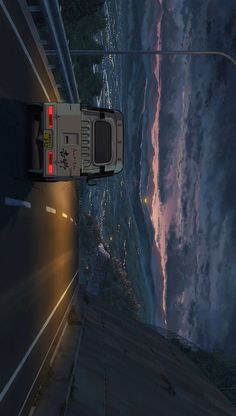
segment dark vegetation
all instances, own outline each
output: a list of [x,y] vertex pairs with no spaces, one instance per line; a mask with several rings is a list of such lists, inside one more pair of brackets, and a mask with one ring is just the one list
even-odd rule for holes
[[[70,2],[63,0],[61,1],[62,15],[69,42],[70,49],[103,49],[103,45],[99,42],[99,32],[105,29],[107,22],[103,7],[106,0],[71,0]],[[74,56],[72,57],[75,75],[79,91],[81,102],[85,104],[93,104],[93,100],[95,96],[99,96],[103,85],[102,75],[93,72],[93,65],[101,63],[103,56]]]
[[[236,356],[227,354],[216,344],[214,349],[208,351],[201,349],[198,345],[170,330],[166,328],[159,327],[152,325],[148,325],[153,329],[159,333],[160,335],[169,340],[169,342],[179,349],[195,363],[209,380],[219,388],[226,397],[236,406]],[[176,353],[172,354],[177,358]]]
[[129,281],[127,273],[124,269],[120,261],[115,256],[111,256],[110,260],[107,264],[105,277],[102,283],[101,288],[101,297],[105,302],[113,307],[118,311],[123,312],[128,312],[130,317],[137,318],[138,314],[141,307],[137,300],[132,286],[130,281]]
[[191,346],[185,345],[180,340],[176,339],[172,339],[172,342],[177,345],[198,365],[208,378],[212,382],[216,385],[229,400],[234,404],[236,404],[236,357],[228,357],[220,350],[206,351],[199,349],[193,350]]
[[80,213],[80,269],[81,283],[86,284],[92,276],[98,245],[102,243],[106,251],[110,253],[110,258],[104,267],[104,278],[101,284],[99,297],[118,312],[127,313],[134,318],[138,318],[141,307],[136,297],[134,290],[126,272],[118,258],[112,255],[106,244],[102,239],[97,221],[94,217],[86,213]]

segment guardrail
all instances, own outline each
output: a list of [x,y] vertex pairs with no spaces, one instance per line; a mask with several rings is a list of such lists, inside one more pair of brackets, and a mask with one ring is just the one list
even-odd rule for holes
[[[60,7],[57,0],[39,0],[37,5],[30,3],[30,0],[28,0],[28,7],[29,11],[33,14],[37,14],[42,13],[44,18],[44,22],[46,25],[52,42],[55,49],[55,53],[57,57],[60,64],[62,77],[63,79],[64,88],[68,101],[73,102],[79,102],[79,95],[76,81],[70,52],[61,13]],[[44,39],[42,39],[42,46],[47,45],[47,41]],[[45,52],[47,56],[47,51],[45,48]],[[53,65],[50,65],[51,69],[53,68]]]

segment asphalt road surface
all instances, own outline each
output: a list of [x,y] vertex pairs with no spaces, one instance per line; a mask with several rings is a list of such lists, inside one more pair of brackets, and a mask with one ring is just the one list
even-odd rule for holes
[[[13,416],[18,415],[48,350],[70,300],[78,277],[78,258],[77,197],[74,183],[44,183],[34,182],[27,176],[27,169],[30,163],[31,136],[30,119],[26,104],[32,101],[47,101],[42,85],[46,85],[46,90],[50,100],[54,99],[53,91],[48,90],[48,84],[40,66],[36,68],[42,76],[39,80],[13,29],[0,3],[0,48],[1,54],[0,77],[0,416]],[[24,28],[20,26],[23,21],[17,11],[9,9],[9,3],[16,4],[16,2],[5,2],[12,19],[18,24],[17,29],[23,33]]]

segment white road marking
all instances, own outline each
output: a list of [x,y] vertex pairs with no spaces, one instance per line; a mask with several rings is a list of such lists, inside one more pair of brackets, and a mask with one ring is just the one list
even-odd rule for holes
[[54,352],[50,361],[50,367],[52,367],[54,360],[56,356],[61,343],[63,337],[68,326],[68,325],[67,321],[64,326],[63,330],[61,334],[55,349]]
[[[17,416],[21,416],[22,413],[29,397],[31,393],[39,375],[45,363],[49,353],[61,328],[68,314],[68,312],[76,295],[78,292],[78,284],[77,284],[67,308],[59,325],[47,352],[36,375],[34,380],[29,390],[21,408],[20,411]],[[36,407],[31,408],[33,414],[36,408]],[[50,361],[50,365],[52,364],[51,362],[52,360]],[[63,330],[64,331],[65,327]]]
[[31,408],[28,416],[33,416],[34,411],[35,413],[36,407],[34,406],[32,407]]
[[62,217],[67,218],[68,217],[67,214],[66,215],[63,211],[62,216]]
[[71,281],[59,300],[49,316],[38,333],[34,340],[23,357],[15,370],[9,380],[6,384],[2,390],[0,394],[0,401],[1,403],[19,373],[23,367],[28,358],[38,341],[48,325],[55,313],[65,296],[75,279],[78,273],[78,270],[77,270]]
[[2,8],[19,42],[31,66],[39,82],[46,97],[48,101],[51,101],[49,96],[47,93],[46,88],[43,83],[42,79],[41,79],[39,74],[25,45],[8,11],[3,1],[4,0],[0,0],[0,5]]
[[31,208],[31,204],[30,202],[17,199],[6,197],[5,198],[5,205],[12,206],[23,206],[27,208]]
[[56,214],[56,209],[53,208],[49,206],[46,206],[46,211],[53,214]]

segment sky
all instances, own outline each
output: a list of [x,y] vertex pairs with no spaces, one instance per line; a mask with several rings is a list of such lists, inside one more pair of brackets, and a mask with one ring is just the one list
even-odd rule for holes
[[[235,221],[235,204],[233,179],[235,160],[232,154],[234,150],[235,124],[232,108],[236,104],[232,91],[235,81],[235,68],[223,58],[215,57],[187,57],[156,58],[153,75],[156,79],[156,98],[155,115],[151,127],[152,161],[149,173],[149,212],[155,232],[153,244],[153,257],[160,253],[162,286],[156,313],[156,323],[167,326],[184,336],[193,340],[205,347],[212,347],[217,344],[220,333],[222,347],[227,348],[226,341],[232,334],[233,329],[235,281],[235,263],[232,253],[235,247],[234,227]],[[222,9],[219,2],[207,1],[198,5],[193,1],[168,0],[162,3],[162,9],[156,30],[157,48],[162,47],[171,50],[222,50],[230,54],[234,54],[235,30],[232,18],[236,12],[234,2],[229,1]],[[161,278],[153,258],[152,263],[153,279]],[[225,146],[222,152],[223,141]]]

